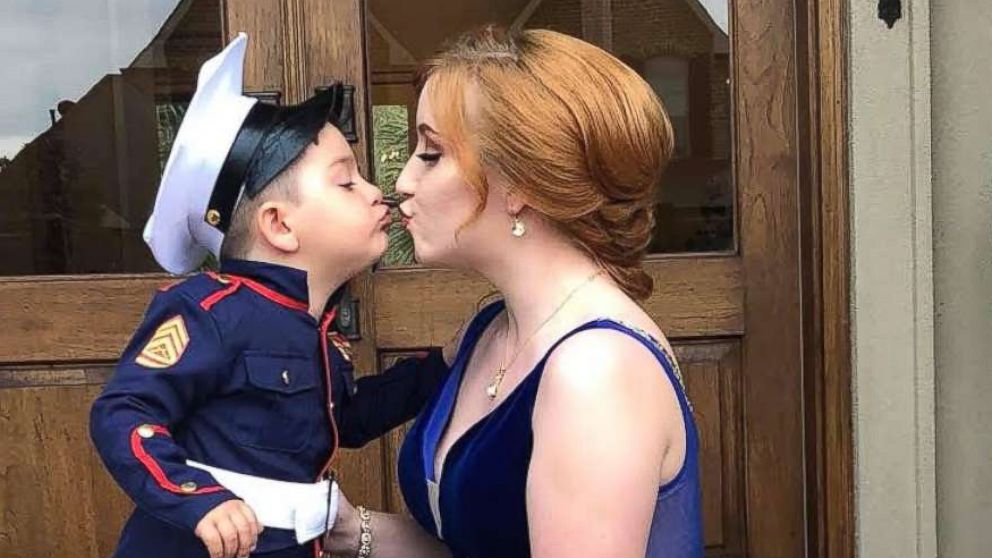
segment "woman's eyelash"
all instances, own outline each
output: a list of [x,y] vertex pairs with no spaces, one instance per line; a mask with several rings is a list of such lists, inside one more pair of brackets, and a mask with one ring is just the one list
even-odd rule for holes
[[355,186],[355,182],[347,182],[349,183],[340,184],[338,185],[342,187],[350,190],[351,189]]
[[441,153],[436,153],[425,152],[415,155],[419,158],[426,163],[433,163],[438,161],[441,157]]

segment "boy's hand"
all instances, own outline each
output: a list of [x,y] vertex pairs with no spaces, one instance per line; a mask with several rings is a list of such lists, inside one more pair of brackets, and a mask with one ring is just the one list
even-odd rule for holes
[[211,558],[245,558],[256,548],[257,539],[263,528],[250,507],[241,500],[229,500],[214,508],[203,517],[195,529],[196,536],[200,538],[208,549]]

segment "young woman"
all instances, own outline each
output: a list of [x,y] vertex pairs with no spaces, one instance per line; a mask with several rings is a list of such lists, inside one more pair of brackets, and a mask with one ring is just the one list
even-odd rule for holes
[[693,557],[702,555],[697,433],[676,364],[664,335],[635,301],[650,294],[653,283],[641,265],[654,226],[653,207],[661,172],[673,148],[672,128],[659,101],[643,78],[605,51],[567,35],[541,30],[508,33],[492,27],[462,37],[423,68],[417,117],[418,147],[399,179],[397,189],[409,198],[400,206],[421,263],[477,271],[497,287],[505,299],[484,309],[467,325],[449,377],[408,434],[398,461],[401,487],[413,519],[342,506],[330,547],[350,556],[592,557]]

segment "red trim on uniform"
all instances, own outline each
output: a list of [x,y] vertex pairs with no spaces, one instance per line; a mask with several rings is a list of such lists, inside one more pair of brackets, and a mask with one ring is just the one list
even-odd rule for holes
[[289,308],[305,312],[309,312],[309,305],[301,301],[289,297],[275,291],[253,280],[242,277],[237,278],[245,284],[245,285],[266,298]]
[[[180,486],[169,480],[155,459],[146,452],[143,447],[142,438],[138,432],[140,425],[132,430],[130,441],[132,453],[141,462],[156,481],[164,489],[175,494],[186,495],[195,495],[208,494],[223,491],[224,487],[217,485],[201,487],[194,491],[190,492],[183,491]],[[155,433],[172,437],[167,429],[158,425],[149,425]]]
[[231,283],[228,288],[213,294],[200,304],[206,311],[215,304],[235,291],[243,285],[270,300],[291,309],[305,312],[309,312],[309,305],[303,302],[284,295],[267,287],[260,283],[246,277],[226,274],[222,275],[212,272],[208,272],[209,276],[222,283]]
[[222,277],[218,274],[213,272],[208,272],[207,275],[223,284],[231,283],[227,288],[217,291],[201,301],[200,306],[205,310],[209,311],[214,305],[233,293],[240,287],[241,283],[240,278],[232,277],[233,278]]
[[181,278],[180,280],[176,280],[169,283],[160,287],[159,287],[158,291],[161,292],[166,292],[183,281]]
[[325,465],[321,470],[317,480],[327,472],[331,468],[339,443],[339,436],[332,406],[333,400],[333,390],[331,378],[332,370],[329,357],[328,340],[328,329],[336,314],[336,309],[333,309],[327,313],[322,321],[320,328],[320,336],[322,353],[324,364],[328,396],[328,407],[330,423],[333,434],[333,443],[330,455]]
[[[329,419],[333,435],[333,441],[330,456],[315,480],[320,481],[331,468],[339,443],[339,436],[334,415],[334,409],[330,406],[333,402],[333,390],[331,379],[332,370],[330,364],[328,344],[328,329],[336,314],[336,307],[325,315],[320,326],[320,337],[327,389]],[[314,558],[320,558],[323,548],[322,549],[324,537],[320,537],[314,541]]]

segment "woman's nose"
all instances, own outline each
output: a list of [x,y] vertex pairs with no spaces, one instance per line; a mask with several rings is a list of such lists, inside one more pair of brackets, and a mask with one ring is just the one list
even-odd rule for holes
[[396,192],[408,196],[412,196],[414,193],[414,182],[411,177],[412,172],[411,169],[411,163],[414,161],[412,156],[404,167],[396,181],[395,188]]

